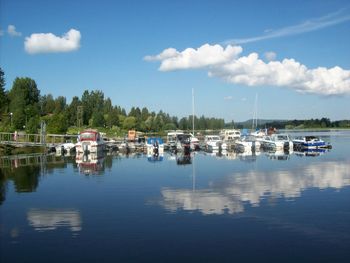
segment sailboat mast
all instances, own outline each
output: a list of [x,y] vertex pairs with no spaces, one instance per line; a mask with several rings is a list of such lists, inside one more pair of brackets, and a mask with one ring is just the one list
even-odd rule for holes
[[194,88],[192,88],[192,127],[193,137],[194,135]]

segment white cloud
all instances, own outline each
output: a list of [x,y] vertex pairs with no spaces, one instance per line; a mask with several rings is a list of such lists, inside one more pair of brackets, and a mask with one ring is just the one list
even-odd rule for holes
[[22,34],[21,32],[17,32],[16,29],[17,28],[13,25],[8,25],[8,27],[7,31],[10,36],[14,37],[18,37],[22,35]]
[[269,51],[267,52],[266,53],[265,51],[264,56],[267,61],[272,61],[276,59],[277,55],[275,52]]
[[187,69],[198,68],[222,64],[227,62],[231,60],[237,56],[242,52],[242,48],[239,46],[234,46],[228,45],[225,49],[220,45],[213,45],[205,44],[198,48],[199,49],[188,48],[181,52],[179,52],[175,49],[171,48],[166,49],[161,53],[155,56],[146,56],[144,59],[147,61],[161,61],[161,64],[159,68],[160,71],[168,71],[182,69]]
[[225,95],[224,100],[232,100],[234,98],[231,96],[226,96]]
[[80,48],[80,42],[81,36],[80,32],[74,29],[71,29],[61,37],[59,37],[51,33],[35,33],[25,39],[25,44],[24,42],[26,52],[31,54],[44,53],[70,52],[76,50]]
[[254,52],[245,56],[238,56],[242,51],[242,47],[229,45],[225,48],[219,45],[210,45],[206,44],[197,49],[188,48],[181,52],[175,49],[165,50],[157,56],[147,56],[148,60],[157,60],[161,62],[159,70],[164,71],[168,71],[182,69],[190,69],[203,68],[207,69],[209,77],[218,77],[230,83],[251,86],[273,86],[290,88],[303,93],[310,93],[324,95],[335,95],[350,94],[350,70],[345,70],[337,66],[330,68],[319,67],[314,69],[309,69],[304,65],[293,59],[284,59],[281,61],[269,61],[267,63],[260,59],[258,54]]
[[341,9],[337,11],[318,18],[310,19],[303,22],[295,25],[289,26],[275,30],[269,29],[265,30],[265,34],[259,36],[246,38],[232,39],[225,41],[224,44],[233,44],[235,45],[260,41],[267,39],[282,37],[286,36],[299,34],[318,30],[335,25],[346,22],[350,20],[350,16],[347,9]]

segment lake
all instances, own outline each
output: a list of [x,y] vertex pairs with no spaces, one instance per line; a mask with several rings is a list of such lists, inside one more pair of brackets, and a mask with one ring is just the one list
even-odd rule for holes
[[150,160],[144,154],[124,155],[112,154],[96,160],[76,161],[75,157],[46,156],[36,155],[21,159],[3,160],[0,170],[1,193],[0,198],[0,262],[28,262],[350,262],[350,131],[312,133],[331,143],[333,148],[324,152],[226,153],[222,155],[197,152],[188,156],[166,153],[161,160]]

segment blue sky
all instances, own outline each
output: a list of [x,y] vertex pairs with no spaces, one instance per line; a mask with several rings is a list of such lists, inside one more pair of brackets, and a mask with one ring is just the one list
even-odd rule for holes
[[5,73],[8,90],[16,77],[31,77],[36,81],[42,95],[50,93],[55,97],[64,95],[69,103],[73,96],[81,96],[84,90],[102,90],[106,97],[111,97],[113,104],[129,109],[133,106],[145,107],[156,112],[160,110],[179,117],[187,116],[192,113],[192,87],[195,92],[195,114],[211,117],[221,117],[228,121],[241,121],[253,117],[255,97],[258,93],[258,117],[266,119],[296,119],[328,117],[333,120],[350,119],[349,103],[350,99],[350,1],[325,0],[309,1],[137,1],[36,1],[0,0],[0,64]]

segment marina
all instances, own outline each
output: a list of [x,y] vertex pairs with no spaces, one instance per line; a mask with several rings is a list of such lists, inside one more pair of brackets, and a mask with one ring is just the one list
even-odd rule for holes
[[[0,160],[1,183],[0,187],[1,239],[2,259],[6,262],[25,262],[26,257],[39,262],[46,259],[53,247],[59,250],[64,249],[70,256],[61,253],[52,258],[53,262],[101,261],[132,262],[148,262],[153,261],[181,262],[193,257],[193,262],[232,262],[233,257],[238,261],[286,261],[295,262],[302,258],[308,261],[342,262],[349,257],[350,231],[349,225],[350,171],[348,149],[350,145],[350,132],[318,132],[317,137],[332,144],[332,149],[310,149],[303,151],[287,151],[283,150],[269,151],[208,151],[175,152],[159,148],[158,157],[154,153],[156,137],[148,140],[149,152],[104,151],[100,156],[93,152],[69,155],[61,155],[57,153],[45,154],[2,156]],[[162,141],[157,139],[158,144],[162,146]],[[20,250],[27,253],[16,253]],[[86,250],[87,246],[94,248]]]

